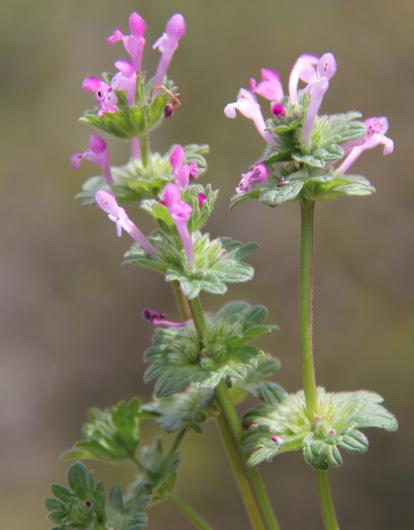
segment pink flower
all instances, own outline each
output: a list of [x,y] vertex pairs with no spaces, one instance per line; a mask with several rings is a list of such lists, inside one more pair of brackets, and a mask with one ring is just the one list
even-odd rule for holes
[[147,253],[155,257],[156,252],[153,246],[145,236],[129,218],[124,208],[120,207],[115,198],[111,193],[100,189],[95,195],[95,201],[98,207],[108,214],[108,218],[116,224],[116,233],[119,238],[122,234],[122,230],[128,233],[132,239],[142,246]]
[[111,172],[111,168],[109,160],[109,152],[107,147],[107,143],[101,136],[92,134],[90,135],[88,148],[82,152],[77,152],[72,155],[70,161],[71,167],[75,169],[79,169],[82,161],[85,159],[94,164],[101,166],[103,175],[108,185],[112,185],[113,181]]
[[100,117],[106,113],[114,113],[118,111],[117,107],[118,99],[111,86],[99,79],[94,77],[88,77],[84,79],[82,86],[83,90],[87,92],[91,92],[95,93],[96,102],[99,106],[98,116]]
[[198,196],[198,203],[200,208],[201,208],[207,199],[207,196],[203,193],[199,193]]
[[166,314],[162,313],[146,308],[142,312],[143,318],[155,326],[170,327],[183,327],[187,324],[185,322],[181,322],[171,321],[166,319]]
[[197,163],[193,161],[189,164],[184,164],[185,156],[184,150],[181,145],[177,145],[171,153],[169,157],[173,172],[176,184],[181,188],[186,188],[189,184],[190,178],[197,179],[199,175]]
[[259,163],[254,165],[250,171],[244,174],[242,174],[242,178],[236,190],[237,195],[238,194],[252,191],[257,185],[266,181],[267,181],[269,175],[269,171],[266,165],[262,163]]
[[155,86],[161,85],[163,82],[170,64],[173,56],[178,47],[179,40],[183,37],[186,31],[185,21],[182,15],[176,14],[170,18],[165,27],[165,31],[161,37],[154,43],[153,48],[158,50],[161,54],[161,57],[155,74],[154,83]]
[[145,40],[144,35],[146,31],[146,24],[143,18],[138,13],[134,12],[129,16],[129,28],[131,33],[128,35],[123,34],[121,30],[117,28],[114,30],[110,37],[107,38],[107,44],[113,44],[122,41],[125,49],[130,56],[132,61],[133,67],[137,73],[141,71],[143,51],[145,44]]
[[375,148],[379,145],[383,145],[383,152],[384,156],[391,154],[394,149],[394,142],[385,135],[388,130],[388,120],[384,117],[373,117],[365,121],[366,131],[365,135],[353,142],[350,142],[344,146],[345,150],[348,154],[336,171],[343,174],[347,172],[348,170],[364,151]]
[[250,89],[252,93],[255,93],[260,95],[264,98],[272,102],[279,102],[283,98],[284,94],[282,85],[280,79],[279,73],[271,69],[263,68],[261,71],[261,80],[258,85],[256,81],[253,77],[250,81]]
[[190,234],[187,224],[191,217],[192,209],[187,203],[181,200],[181,195],[179,187],[175,184],[167,184],[164,189],[161,198],[163,203],[168,209],[171,216],[175,223],[177,231],[180,237],[190,266],[193,267],[194,257],[194,252],[191,234]]
[[111,82],[111,86],[113,90],[121,91],[125,91],[127,95],[127,102],[129,106],[135,105],[136,81],[136,75],[133,64],[126,60],[119,60],[115,62],[115,67],[118,69],[118,73],[113,77]]
[[258,131],[267,143],[273,143],[273,137],[267,132],[265,123],[260,106],[255,96],[248,90],[242,88],[239,92],[236,102],[226,105],[224,111],[226,118],[235,119],[237,115],[236,111],[238,111],[247,118],[253,121]]

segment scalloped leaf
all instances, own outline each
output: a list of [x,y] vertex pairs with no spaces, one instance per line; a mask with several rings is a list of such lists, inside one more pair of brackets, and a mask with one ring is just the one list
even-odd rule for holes
[[317,388],[318,406],[313,426],[307,415],[303,391],[293,394],[287,394],[279,401],[272,404],[261,405],[250,411],[244,416],[244,424],[248,429],[243,442],[244,448],[249,454],[249,465],[256,465],[264,461],[271,461],[275,456],[284,452],[302,450],[306,462],[318,469],[326,469],[330,466],[337,467],[342,465],[342,457],[339,450],[341,448],[350,453],[355,454],[365,453],[369,447],[367,437],[358,429],[372,427],[393,431],[397,430],[398,424],[394,416],[381,405],[383,399],[376,393],[367,391],[328,393],[322,388]]
[[[258,367],[260,361],[265,355],[261,349],[247,344],[251,339],[248,331],[258,326],[250,324],[254,321],[258,321],[260,315],[264,317],[266,313],[262,311],[254,312],[255,320],[251,320],[253,307],[245,302],[233,302],[225,305],[219,312],[206,315],[206,330],[204,349],[200,350],[200,342],[192,321],[187,322],[186,326],[182,328],[167,328],[157,329],[154,335],[152,346],[145,351],[145,359],[149,365],[144,377],[146,381],[156,379],[155,392],[156,397],[168,397],[190,383],[196,388],[207,388],[214,389],[222,379],[230,380],[232,384],[236,385]],[[263,326],[262,332],[270,332],[274,330],[273,326]]]
[[67,459],[90,459],[108,461],[119,461],[123,460],[134,459],[136,450],[139,444],[139,425],[141,414],[141,400],[134,398],[128,402],[122,401],[110,409],[103,410],[96,408],[92,408],[88,413],[88,421],[83,427],[82,431],[84,439],[75,443],[73,448],[64,453],[63,457]]
[[313,200],[329,200],[348,195],[351,196],[365,196],[374,193],[375,189],[366,177],[354,175],[322,175],[312,177],[306,180],[304,184],[302,194],[306,199]]
[[198,232],[192,234],[194,249],[194,267],[189,271],[187,259],[178,236],[169,236],[159,233],[154,233],[150,239],[156,249],[157,253],[155,257],[150,256],[137,244],[133,244],[128,252],[124,255],[126,264],[138,265],[155,270],[164,274],[167,282],[178,281],[185,296],[190,299],[197,297],[202,290],[214,294],[224,294],[227,290],[227,283],[238,283],[249,281],[253,276],[254,272],[253,267],[243,262],[242,259],[256,249],[256,245],[251,243],[245,244],[226,238],[210,240],[209,235]]

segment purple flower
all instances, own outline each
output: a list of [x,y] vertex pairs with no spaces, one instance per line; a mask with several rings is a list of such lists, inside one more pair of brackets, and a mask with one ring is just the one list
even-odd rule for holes
[[181,322],[171,321],[166,319],[167,315],[147,308],[142,311],[143,318],[155,326],[172,327],[183,327],[187,324],[185,322]]
[[239,92],[236,102],[226,105],[224,111],[226,118],[235,119],[237,115],[236,111],[238,111],[247,118],[253,121],[258,131],[267,143],[273,143],[273,137],[267,132],[265,123],[260,106],[255,96],[248,90],[242,88]]
[[271,111],[273,115],[277,117],[284,116],[286,112],[286,110],[283,104],[279,103],[276,103],[271,106]]
[[135,102],[136,84],[136,75],[133,64],[129,61],[125,60],[119,60],[115,62],[115,66],[118,70],[118,73],[113,77],[111,82],[111,86],[113,90],[121,91],[125,91],[127,96],[127,102],[129,106],[133,106]]
[[113,44],[122,41],[125,49],[131,58],[134,69],[137,73],[141,71],[143,51],[145,44],[145,40],[144,35],[146,31],[146,24],[143,18],[138,13],[134,12],[129,16],[129,27],[131,34],[127,35],[123,34],[119,28],[116,28],[113,32],[110,37],[107,38],[107,44]]
[[191,217],[192,209],[187,203],[181,200],[181,195],[179,187],[175,184],[166,184],[162,194],[162,202],[168,209],[171,216],[175,223],[177,231],[180,237],[190,266],[193,267],[194,257],[194,252],[191,234],[190,233],[187,224]]
[[394,142],[385,135],[388,130],[388,120],[384,117],[373,117],[365,121],[366,129],[366,133],[360,138],[353,142],[350,142],[344,146],[345,152],[348,153],[346,157],[336,171],[343,174],[347,172],[348,170],[364,151],[375,148],[379,145],[383,145],[383,154],[388,155],[392,153],[394,149]]
[[111,86],[99,79],[94,77],[86,77],[83,82],[82,87],[84,91],[89,92],[95,93],[96,102],[99,106],[98,115],[100,117],[106,113],[114,113],[118,111],[117,107],[118,99]]
[[122,230],[128,233],[132,239],[142,246],[147,253],[155,257],[156,251],[150,242],[138,228],[129,218],[124,208],[120,207],[115,198],[111,193],[100,189],[95,195],[95,201],[98,207],[108,214],[108,218],[116,224],[116,233],[119,238],[122,234]]
[[179,40],[184,36],[186,29],[185,21],[182,15],[178,14],[174,14],[168,21],[165,27],[165,31],[161,37],[154,43],[153,48],[158,50],[161,53],[161,57],[156,72],[154,80],[154,86],[162,85],[173,56],[178,47]]
[[284,94],[282,85],[280,79],[279,73],[271,69],[263,68],[261,71],[261,80],[258,84],[254,78],[251,78],[250,83],[250,89],[252,93],[255,93],[260,95],[264,98],[272,102],[279,102],[283,98]]
[[200,208],[201,208],[207,199],[207,196],[203,193],[199,193],[198,196],[198,203]]
[[242,174],[242,178],[237,188],[236,189],[236,193],[239,194],[252,191],[257,185],[266,181],[267,181],[269,175],[269,171],[266,165],[262,163],[259,163],[254,165],[250,171],[244,174]]
[[185,156],[184,150],[181,145],[177,145],[173,150],[169,156],[169,160],[171,164],[176,184],[181,188],[186,188],[189,184],[190,178],[194,180],[198,178],[199,174],[197,163],[193,161],[189,164],[184,164]]
[[101,166],[103,175],[108,185],[112,185],[113,181],[111,172],[111,168],[109,160],[109,152],[107,147],[107,143],[101,136],[92,134],[89,138],[89,144],[87,149],[82,152],[77,152],[72,155],[70,161],[71,167],[75,169],[79,169],[82,161],[85,159],[94,164]]

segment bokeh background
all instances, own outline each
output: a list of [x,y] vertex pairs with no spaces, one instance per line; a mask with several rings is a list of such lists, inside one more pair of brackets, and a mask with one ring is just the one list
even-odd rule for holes
[[[110,70],[113,60],[123,54],[120,46],[109,48],[103,42],[115,26],[125,27],[129,13],[137,8],[149,23],[148,43],[155,41],[171,13],[183,12],[189,27],[170,72],[182,91],[183,108],[153,137],[153,146],[163,151],[173,142],[211,144],[209,180],[222,191],[217,209],[208,229],[214,234],[259,241],[262,249],[253,259],[257,274],[251,284],[232,287],[226,299],[245,297],[251,302],[268,304],[272,321],[280,324],[281,332],[263,343],[284,363],[278,379],[292,392],[300,387],[298,347],[298,204],[273,210],[251,203],[230,212],[227,203],[239,176],[261,152],[261,140],[247,120],[225,121],[222,109],[263,65],[279,69],[285,81],[295,58],[304,51],[336,53],[339,68],[323,106],[328,113],[360,108],[366,116],[387,114],[396,146],[394,156],[383,158],[379,149],[358,161],[358,171],[374,180],[378,194],[366,199],[343,199],[318,206],[316,249],[316,345],[319,382],[329,389],[348,390],[366,388],[381,392],[401,423],[397,434],[370,431],[371,449],[365,457],[346,457],[343,469],[330,473],[342,528],[357,530],[413,530],[414,522],[412,506],[414,425],[412,420],[414,315],[413,232],[413,93],[414,3],[410,0],[295,0],[226,0],[118,0],[2,0],[0,4],[1,116],[1,218],[0,449],[1,453],[0,528],[10,530],[41,530],[49,528],[42,502],[51,481],[63,480],[66,466],[57,456],[77,439],[88,406],[107,406],[136,394],[149,398],[151,389],[142,383],[142,353],[150,340],[151,331],[138,315],[142,307],[151,306],[175,314],[169,287],[154,273],[120,266],[122,253],[129,245],[127,238],[115,239],[114,228],[95,208],[83,209],[73,198],[83,179],[96,171],[86,163],[78,173],[69,169],[69,154],[85,146],[90,131],[76,119],[92,100],[79,88],[83,77]],[[215,528],[247,530],[247,522],[214,424],[207,425],[204,436],[193,435],[187,438],[178,489],[206,516]],[[287,455],[262,469],[284,529],[315,530],[322,528],[312,472],[299,455]],[[167,502],[151,513],[150,529],[186,529],[190,526]],[[91,464],[99,477],[126,483],[131,477],[130,469]],[[113,164],[123,164],[128,152],[127,144],[111,142]],[[146,48],[146,68],[152,71],[159,56]],[[216,297],[204,297],[205,305],[213,309],[224,301]]]

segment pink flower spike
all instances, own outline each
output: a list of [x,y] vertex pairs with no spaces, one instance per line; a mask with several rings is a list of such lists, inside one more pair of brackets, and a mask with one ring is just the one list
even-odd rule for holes
[[190,233],[187,224],[191,217],[192,209],[187,203],[181,200],[181,195],[179,187],[175,184],[167,184],[163,191],[161,199],[162,203],[167,207],[171,216],[175,223],[177,231],[181,239],[190,267],[193,267],[194,257],[194,252],[191,234]]
[[153,48],[158,50],[161,54],[161,57],[156,72],[154,80],[154,86],[162,85],[173,56],[178,47],[179,40],[184,36],[186,29],[185,21],[182,15],[176,14],[170,18],[165,27],[165,31],[161,37],[154,43]]
[[309,87],[310,97],[310,101],[306,117],[304,122],[302,139],[306,143],[309,139],[314,122],[320,108],[323,99],[325,94],[329,87],[329,82],[327,78],[322,78],[312,83]]
[[[344,175],[348,170],[364,151],[375,148],[380,145],[383,145],[383,154],[384,156],[388,155],[392,153],[394,149],[394,142],[384,134],[380,133],[375,133],[369,134],[369,131],[367,131],[366,140],[360,145],[353,147],[350,152],[339,167],[335,171]],[[388,129],[388,122],[386,122],[387,126]]]
[[146,31],[146,24],[143,18],[139,14],[134,12],[129,16],[129,28],[131,32],[131,35],[126,35],[118,28],[113,31],[112,35],[106,41],[109,45],[122,41],[125,49],[130,56],[132,61],[133,67],[136,73],[141,71],[143,51],[145,44],[145,40],[144,35]]
[[129,218],[124,208],[120,207],[115,198],[111,193],[100,189],[95,195],[95,201],[98,207],[108,214],[108,218],[116,224],[116,232],[118,237],[120,237],[123,230],[129,234],[131,238],[144,248],[147,253],[153,256],[157,255],[155,249],[149,241],[133,222]]
[[111,168],[109,160],[109,153],[106,141],[98,135],[90,135],[88,148],[82,152],[78,152],[73,154],[70,161],[71,165],[74,169],[79,169],[81,162],[85,159],[94,164],[101,166],[103,175],[108,185],[112,185],[113,183]]
[[301,80],[307,83],[310,83],[316,80],[316,72],[315,67],[318,63],[319,59],[315,55],[309,54],[303,54],[298,58],[293,67],[290,75],[289,82],[289,96],[292,103],[296,103],[297,99],[298,85],[300,80]]
[[151,323],[151,324],[155,326],[170,327],[184,327],[186,324],[186,322],[181,322],[171,321],[166,319],[166,314],[157,312],[147,308],[145,308],[141,313],[144,319]]
[[226,118],[235,119],[237,115],[236,110],[240,112],[245,117],[253,121],[258,131],[267,143],[274,143],[272,136],[267,132],[265,122],[261,110],[261,108],[255,96],[248,90],[242,88],[239,92],[238,97],[236,102],[226,105],[224,112]]
[[279,73],[273,70],[264,68],[261,71],[261,82],[256,85],[256,80],[251,80],[251,84],[250,87],[253,92],[260,95],[264,98],[270,101],[275,102],[279,102],[283,98],[284,94],[282,85],[280,79]]
[[249,192],[253,190],[257,185],[267,181],[269,175],[269,171],[266,165],[262,163],[259,163],[254,165],[250,171],[244,174],[242,174],[242,178],[237,188],[236,189],[236,193],[239,194]]

